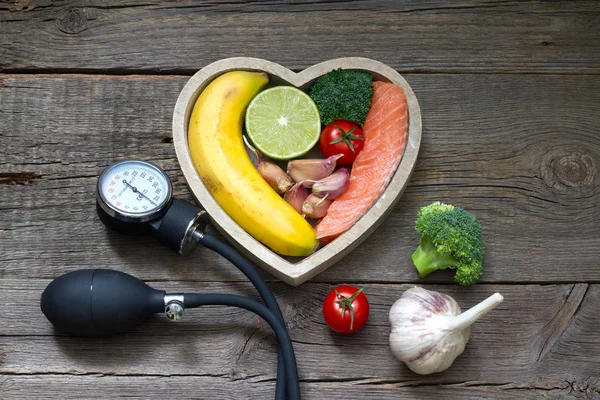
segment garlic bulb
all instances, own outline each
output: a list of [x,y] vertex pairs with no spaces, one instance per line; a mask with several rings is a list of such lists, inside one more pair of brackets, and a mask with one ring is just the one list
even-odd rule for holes
[[470,325],[503,301],[503,295],[496,293],[477,305],[463,313],[454,299],[447,295],[417,287],[408,290],[395,302],[390,310],[389,319],[391,324],[390,345],[393,354],[407,365],[413,372],[424,375],[446,370],[463,351],[470,337]]

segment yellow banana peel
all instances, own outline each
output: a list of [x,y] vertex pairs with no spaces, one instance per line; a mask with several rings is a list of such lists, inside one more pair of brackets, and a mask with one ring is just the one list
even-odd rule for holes
[[252,99],[268,82],[268,75],[260,72],[238,71],[230,71],[216,78],[203,90],[193,109],[188,130],[188,143],[191,157],[198,173],[207,188],[217,202],[236,223],[256,239],[279,254],[290,256],[306,256],[312,253],[318,243],[314,230],[307,221],[276,193],[260,175],[252,163],[245,149],[242,136],[242,127],[245,110]]

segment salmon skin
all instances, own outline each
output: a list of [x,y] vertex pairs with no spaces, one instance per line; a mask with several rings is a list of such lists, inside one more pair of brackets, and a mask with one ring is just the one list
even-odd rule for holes
[[336,199],[329,208],[325,217],[317,224],[316,229],[317,238],[324,244],[329,242],[343,233],[356,223],[375,203],[385,189],[400,162],[406,145],[408,126],[408,114],[406,97],[402,88],[396,84],[377,81],[374,84],[374,92],[371,107],[366,118],[363,128],[365,139],[364,147],[355,160],[352,167],[348,188],[344,194]]

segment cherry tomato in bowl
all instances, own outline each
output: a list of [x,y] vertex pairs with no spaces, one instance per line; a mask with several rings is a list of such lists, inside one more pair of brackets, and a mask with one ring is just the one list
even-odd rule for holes
[[351,286],[343,285],[337,287],[326,296],[323,306],[323,314],[326,324],[333,330],[339,333],[346,334],[350,334],[359,330],[364,326],[368,319],[369,313],[369,304],[366,296],[361,289]]
[[337,160],[337,164],[342,165],[351,165],[354,161],[356,157],[362,150],[364,146],[364,135],[360,126],[350,122],[341,120],[337,120],[328,125],[322,130],[319,142],[320,149],[322,153],[326,158],[340,153],[344,156]]

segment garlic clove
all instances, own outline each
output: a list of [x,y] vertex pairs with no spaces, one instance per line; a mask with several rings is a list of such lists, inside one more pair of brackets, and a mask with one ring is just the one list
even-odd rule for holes
[[263,159],[258,162],[257,169],[260,174],[265,180],[278,194],[282,194],[289,190],[293,186],[293,182],[291,178],[286,174],[284,170],[274,163]]
[[314,182],[322,179],[330,175],[335,168],[337,160],[343,156],[342,154],[338,154],[325,159],[305,159],[293,160],[288,162],[287,173],[295,182],[306,181],[305,186],[310,188]]
[[283,169],[273,162],[270,161],[255,148],[251,145],[245,135],[243,135],[243,140],[251,161],[265,181],[280,195],[286,192],[293,186],[293,182]]
[[312,187],[312,193],[319,197],[323,197],[327,196],[328,200],[333,200],[342,195],[348,189],[350,175],[348,168],[340,168],[340,169],[327,177],[314,183]]
[[302,211],[307,217],[317,219],[325,217],[328,209],[332,202],[333,201],[326,198],[321,198],[311,193],[304,202],[302,206]]
[[417,287],[406,291],[390,310],[389,317],[392,328],[390,335],[390,346],[394,355],[403,362],[414,372],[420,374],[429,374],[446,370],[463,351],[470,337],[470,326],[479,318],[494,308],[504,300],[501,294],[497,293],[462,314],[460,308],[454,299],[447,295]]
[[284,194],[284,200],[294,208],[298,213],[303,214],[302,207],[303,209],[303,204],[309,195],[308,190],[303,186],[302,182],[294,184],[291,189]]

